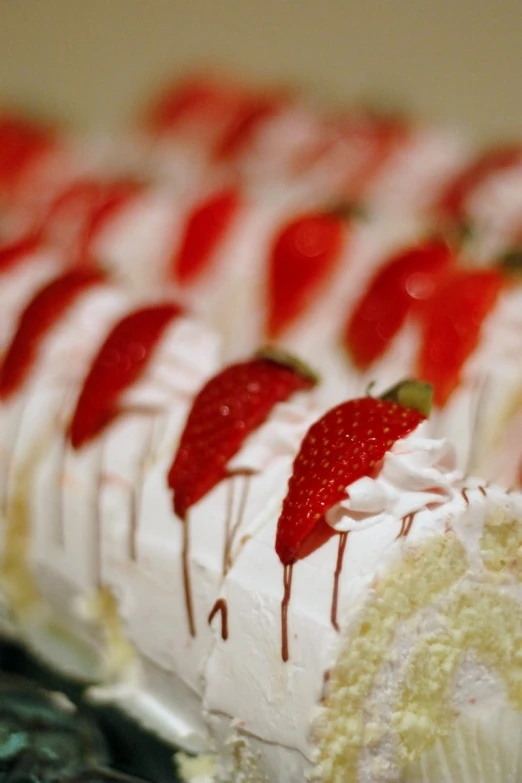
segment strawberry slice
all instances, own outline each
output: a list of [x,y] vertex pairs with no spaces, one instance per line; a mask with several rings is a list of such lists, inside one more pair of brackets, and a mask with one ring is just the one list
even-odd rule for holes
[[[334,532],[326,523],[325,514],[349,494],[348,485],[365,476],[372,476],[378,471],[385,454],[395,442],[412,431],[426,418],[431,399],[431,389],[426,384],[406,381],[378,399],[367,397],[348,401],[330,410],[310,428],[296,457],[277,528],[276,551],[284,566],[289,566],[312,551],[311,539],[323,542],[327,528],[330,535]],[[408,404],[402,404],[393,400],[398,399]]]
[[268,339],[276,339],[295,322],[313,301],[320,287],[324,284],[335,269],[340,259],[345,231],[345,222],[337,215],[325,213],[309,213],[295,218],[285,225],[276,236],[270,252],[268,271],[268,299],[265,331]]
[[148,126],[152,131],[157,133],[174,132],[185,124],[196,125],[203,129],[207,127],[220,126],[231,121],[235,116],[244,99],[243,93],[236,85],[226,84],[208,76],[196,76],[165,90],[149,111],[146,120]]
[[441,216],[449,220],[459,220],[465,217],[466,204],[472,193],[493,176],[509,169],[522,163],[522,147],[518,144],[512,144],[486,150],[474,160],[450,182],[439,199],[436,209]]
[[184,429],[177,452],[168,475],[168,485],[174,493],[174,509],[180,520],[185,520],[189,508],[202,498],[227,475],[227,463],[238,451],[247,437],[265,421],[276,404],[285,400],[297,391],[310,389],[315,385],[316,379],[307,368],[280,352],[262,352],[250,360],[229,366],[205,384],[195,399]]
[[7,272],[25,260],[39,248],[42,242],[41,237],[38,232],[31,231],[18,238],[0,246],[0,273]]
[[0,368],[0,399],[7,400],[22,386],[37,358],[44,339],[53,326],[66,314],[82,294],[92,287],[101,283],[104,279],[103,274],[96,269],[69,271],[55,278],[38,291],[23,311]]
[[379,269],[356,306],[345,327],[343,341],[357,367],[361,370],[367,369],[372,363],[383,355],[391,342],[397,334],[414,308],[431,297],[436,287],[454,260],[454,253],[445,243],[435,240],[430,240],[424,243],[395,254],[386,264]]
[[239,155],[248,144],[260,126],[278,113],[285,102],[283,96],[261,96],[247,100],[217,145],[214,155],[218,161],[230,161]]
[[463,365],[478,345],[484,321],[494,307],[501,292],[507,283],[507,276],[499,269],[463,269],[454,270],[434,294],[424,315],[423,324],[422,346],[417,364],[417,372],[435,387],[435,403],[440,406],[444,405],[458,385]]
[[232,189],[226,189],[213,194],[195,207],[188,218],[179,249],[174,255],[171,266],[173,276],[180,284],[185,285],[192,283],[206,270],[216,248],[223,239],[237,215],[240,207],[240,200],[239,193]]
[[375,112],[367,111],[348,118],[341,126],[341,134],[343,138],[356,148],[360,146],[361,154],[360,164],[357,171],[352,174],[346,185],[345,197],[353,199],[362,197],[396,151],[406,144],[410,137],[411,129],[407,122],[402,117],[391,114],[380,114]]
[[141,186],[133,180],[125,180],[109,182],[100,182],[86,179],[77,181],[64,190],[52,203],[43,222],[43,229],[47,237],[52,241],[57,233],[59,242],[63,244],[63,234],[71,231],[74,250],[71,263],[91,263],[90,250],[93,241],[105,223],[117,214],[140,190]]
[[56,141],[54,135],[49,129],[33,124],[22,118],[8,115],[0,116],[0,190],[10,193],[15,189],[28,169],[46,155],[53,147]]
[[175,303],[167,303],[138,309],[126,316],[115,325],[104,342],[93,362],[84,382],[69,428],[69,438],[74,449],[79,449],[98,435],[119,414],[118,403],[123,393],[143,375],[163,334],[172,321],[182,313],[181,307]]

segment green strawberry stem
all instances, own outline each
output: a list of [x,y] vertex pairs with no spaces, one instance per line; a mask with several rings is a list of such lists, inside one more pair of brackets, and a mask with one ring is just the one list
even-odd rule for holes
[[320,376],[302,360],[279,347],[270,345],[260,348],[256,353],[257,357],[270,361],[282,366],[287,367],[293,370],[310,381],[315,386],[320,380]]
[[502,255],[498,261],[498,268],[509,277],[521,276],[522,272],[522,247],[514,247],[509,250],[503,255]]
[[406,379],[399,382],[380,395],[380,399],[397,403],[407,408],[418,411],[428,417],[431,411],[433,400],[433,387],[428,383],[413,379]]
[[347,221],[356,220],[360,220],[364,221],[369,219],[370,213],[368,206],[362,202],[341,201],[333,204],[332,206],[326,209],[326,213],[333,216]]

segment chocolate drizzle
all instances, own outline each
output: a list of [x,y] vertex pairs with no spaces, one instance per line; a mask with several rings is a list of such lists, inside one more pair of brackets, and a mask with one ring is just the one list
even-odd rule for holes
[[228,607],[225,598],[220,598],[215,603],[208,617],[209,626],[212,622],[212,621],[219,611],[221,615],[221,636],[225,642],[228,638]]
[[227,494],[225,520],[225,541],[223,551],[222,576],[226,576],[229,568],[230,559],[231,537],[231,530],[234,500],[234,482],[232,477],[227,483]]
[[[470,503],[468,494],[470,487],[465,487],[461,489],[461,494],[467,506]],[[488,483],[486,486],[480,484],[476,489],[485,497],[487,497],[487,489]]]
[[339,632],[340,628],[337,619],[338,603],[339,585],[339,581],[342,570],[344,554],[346,546],[348,534],[347,532],[342,532],[339,536],[338,551],[336,565],[334,573],[334,579],[331,610],[331,622],[335,630]]
[[227,507],[226,530],[223,561],[223,576],[226,576],[232,564],[232,549],[236,535],[242,523],[246,506],[250,485],[250,474],[238,474],[239,478],[243,479],[241,483],[241,493],[237,515],[234,524],[231,524],[234,504],[233,477],[230,481],[230,488],[227,500]]
[[189,632],[192,637],[196,637],[196,631],[193,608],[190,574],[189,563],[189,550],[190,546],[189,533],[189,521],[187,516],[182,522],[183,539],[182,554],[182,570],[186,612]]
[[291,594],[293,564],[284,565],[283,576],[284,592],[281,604],[281,619],[282,641],[281,653],[283,662],[287,662],[289,658],[288,631],[288,610]]
[[408,536],[414,521],[417,512],[413,512],[402,518],[401,523],[401,527],[397,539],[404,538]]
[[139,517],[146,467],[153,447],[155,422],[153,419],[148,428],[146,442],[139,462],[136,480],[131,489],[128,552],[129,559],[133,562],[137,562],[137,541]]

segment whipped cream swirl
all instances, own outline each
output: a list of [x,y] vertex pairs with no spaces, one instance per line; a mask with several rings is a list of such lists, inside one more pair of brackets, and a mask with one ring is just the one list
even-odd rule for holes
[[425,436],[426,425],[425,421],[405,438],[397,441],[385,456],[378,477],[364,477],[354,482],[346,488],[348,497],[332,508],[326,516],[327,521],[337,532],[343,532],[364,529],[384,522],[401,519],[424,508],[442,504],[452,497],[462,479],[462,473],[456,469],[456,451],[446,439],[432,439]]

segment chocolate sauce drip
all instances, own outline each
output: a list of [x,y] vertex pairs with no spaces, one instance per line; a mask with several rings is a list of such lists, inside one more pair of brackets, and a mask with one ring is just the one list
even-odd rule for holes
[[232,519],[234,503],[234,479],[230,478],[227,483],[227,496],[226,505],[225,528],[225,541],[223,551],[222,573],[224,577],[227,574],[230,564],[231,535]]
[[182,521],[183,538],[182,557],[182,567],[185,603],[186,612],[189,632],[192,637],[196,637],[196,631],[193,608],[189,563],[189,550],[190,546],[189,535],[189,522],[188,517]]
[[137,562],[137,542],[139,515],[141,504],[146,467],[153,447],[154,439],[155,419],[153,419],[148,428],[146,442],[139,462],[136,480],[131,489],[129,537],[128,546],[128,555],[131,562]]
[[416,512],[412,512],[401,519],[401,528],[397,538],[406,538],[411,530],[416,514]]
[[283,576],[284,592],[281,604],[281,616],[282,638],[282,645],[281,652],[283,662],[287,662],[289,659],[288,632],[288,610],[291,594],[293,564],[284,566]]
[[344,554],[346,546],[348,534],[347,532],[342,532],[339,536],[338,551],[336,565],[334,573],[334,579],[332,599],[331,610],[331,622],[335,630],[339,632],[340,629],[337,620],[339,585],[339,581],[342,570]]
[[484,497],[488,497],[487,496],[486,488],[484,486],[480,485],[478,488],[478,490]]
[[[231,552],[237,532],[241,526],[245,512],[250,486],[250,474],[238,474],[238,478],[242,478],[241,487],[241,493],[238,510],[234,524],[231,524],[233,505],[233,489],[229,496],[227,506],[226,539],[225,540],[223,570],[223,576],[226,576],[232,564],[232,559]],[[230,483],[232,484],[233,478]]]
[[469,506],[469,498],[467,492],[467,488],[464,488],[461,490],[461,494],[467,506],[468,504]]
[[331,673],[330,675],[330,670],[325,670],[323,673],[323,684],[321,696],[320,700],[320,704],[323,705],[326,703],[326,691],[328,683],[330,679]]
[[212,622],[212,621],[219,611],[221,615],[221,636],[225,642],[228,638],[228,607],[225,598],[220,598],[215,603],[208,617],[209,626]]

